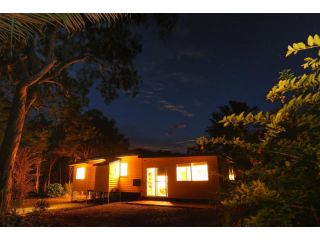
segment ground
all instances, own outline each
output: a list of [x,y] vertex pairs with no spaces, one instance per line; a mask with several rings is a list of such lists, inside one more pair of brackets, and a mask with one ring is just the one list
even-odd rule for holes
[[105,204],[91,206],[93,205],[85,206],[83,204],[81,208],[50,210],[41,217],[41,225],[46,226],[65,226],[69,227],[73,226],[77,226],[81,227],[86,226],[99,226],[104,227],[111,226],[115,227],[136,226],[198,226],[219,226],[219,218],[216,213],[215,209],[188,208],[176,207],[152,206],[145,206],[129,204],[124,202],[119,202],[115,203]]

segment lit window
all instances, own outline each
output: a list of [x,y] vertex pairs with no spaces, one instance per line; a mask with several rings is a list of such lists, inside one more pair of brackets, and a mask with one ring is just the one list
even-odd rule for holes
[[119,167],[120,167],[119,161],[113,161],[115,162],[111,162],[109,166],[110,167],[109,174],[109,178],[112,179],[118,179],[119,177],[120,172],[119,169],[120,171]]
[[192,181],[208,181],[208,168],[207,163],[201,162],[197,163],[192,163]]
[[233,168],[231,168],[230,170],[229,168],[229,172],[228,176],[229,174],[229,179],[230,181],[234,181],[235,179],[235,173]]
[[128,172],[128,163],[121,163],[120,168],[120,176],[127,176]]
[[208,166],[206,162],[200,162],[196,163],[192,163],[182,164],[178,164],[176,168],[177,180],[178,181],[208,181]]
[[76,173],[76,179],[80,180],[81,179],[85,179],[85,167],[80,167],[82,168],[77,168]]
[[177,181],[191,181],[191,168],[190,164],[181,164],[177,165],[176,169],[177,177]]

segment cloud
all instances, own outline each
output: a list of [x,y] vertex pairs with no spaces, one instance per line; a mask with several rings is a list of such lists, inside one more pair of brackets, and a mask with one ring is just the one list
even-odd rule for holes
[[184,106],[180,105],[176,105],[169,102],[165,100],[161,100],[159,101],[160,105],[160,109],[176,112],[178,112],[184,115],[185,116],[189,117],[193,117],[193,114],[187,111]]
[[187,128],[187,124],[183,123],[177,123],[170,127],[169,131],[168,131],[164,134],[167,136],[174,136],[176,135],[176,131],[179,129],[183,129]]

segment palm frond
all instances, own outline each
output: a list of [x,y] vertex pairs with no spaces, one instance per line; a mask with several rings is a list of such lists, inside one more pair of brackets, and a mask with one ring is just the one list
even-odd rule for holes
[[33,14],[8,13],[10,14],[0,14],[0,43],[11,41],[25,43],[35,34],[43,31],[44,26],[49,25],[58,25],[65,28],[70,33],[82,30],[88,23],[115,22],[126,16],[126,14],[110,13],[55,13],[37,14],[31,13]]

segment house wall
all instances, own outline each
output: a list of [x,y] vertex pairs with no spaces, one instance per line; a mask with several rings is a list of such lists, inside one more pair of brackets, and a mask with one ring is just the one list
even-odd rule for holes
[[[141,193],[143,197],[147,197],[146,191],[147,181],[147,168],[158,168],[162,167],[167,169],[168,185],[168,198],[187,199],[214,199],[218,195],[219,191],[218,163],[217,157],[213,156],[192,156],[188,157],[174,157],[152,158],[142,158],[142,180]],[[208,166],[208,181],[176,181],[176,165],[184,163],[191,163],[194,162],[207,162]]]
[[[73,191],[81,191],[94,190],[95,182],[95,169],[96,167],[90,164],[84,163],[82,164],[77,164],[74,166],[73,177]],[[76,179],[76,174],[77,168],[82,168],[80,167],[85,167],[85,179]]]
[[133,184],[133,180],[136,179],[140,179],[141,181],[142,175],[142,169],[141,162],[142,160],[136,156],[127,156],[125,157],[121,157],[120,160],[121,163],[128,163],[128,172],[127,176],[120,176],[120,178],[119,187],[121,192],[140,193],[141,191],[141,186],[134,186]]

